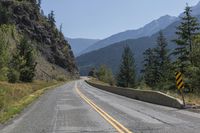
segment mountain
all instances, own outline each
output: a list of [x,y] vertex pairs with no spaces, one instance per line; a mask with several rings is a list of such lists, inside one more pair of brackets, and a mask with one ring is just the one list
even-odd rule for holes
[[[14,48],[19,42],[20,38],[24,37],[28,38],[34,48],[36,52],[36,59],[37,65],[36,70],[36,74],[35,79],[54,79],[60,76],[63,76],[69,78],[75,78],[79,76],[78,70],[76,65],[75,60],[73,53],[69,44],[65,39],[62,33],[59,32],[54,23],[51,22],[47,17],[40,13],[40,9],[37,3],[37,0],[29,0],[25,1],[13,0],[0,0],[0,24],[3,28],[4,25],[12,27],[12,36],[8,40],[7,44],[10,49]],[[19,36],[15,36],[15,34],[19,34]]]
[[95,50],[102,48],[114,43],[129,39],[136,39],[141,37],[150,36],[159,31],[165,28],[171,24],[172,23],[176,21],[177,19],[176,17],[168,16],[170,15],[167,15],[163,16],[158,19],[151,22],[143,27],[136,30],[130,30],[113,35],[94,44],[85,50],[80,53],[82,54]]
[[95,39],[91,39],[77,38],[72,38],[74,39],[70,38],[66,38],[70,45],[71,45],[72,49],[73,52],[75,56],[81,55],[80,54],[80,52],[86,49],[90,46],[99,41],[101,40]]
[[[80,56],[76,58],[80,72],[81,75],[87,75],[91,68],[97,68],[102,64],[104,64],[110,68],[111,68],[114,73],[118,73],[117,72],[119,68],[121,57],[123,50],[123,48],[127,45],[130,47],[134,54],[134,56],[136,64],[136,69],[139,74],[140,71],[143,67],[142,63],[143,59],[143,53],[146,49],[155,47],[156,45],[156,40],[158,36],[158,33],[156,33],[150,37],[144,37],[136,39],[131,39],[112,44],[106,47],[87,53]],[[176,31],[176,27],[180,24],[180,20],[177,21],[173,23],[163,30],[163,33],[167,39],[168,43],[168,47],[170,51],[171,50],[175,48],[177,46],[170,40],[172,40],[176,38],[175,31]],[[200,20],[200,16],[198,16],[199,21]]]
[[[152,30],[151,26],[153,27],[156,23],[156,21],[152,21],[148,26],[147,25],[142,28],[147,27],[146,31],[147,32],[146,37],[142,37],[137,39],[130,39],[122,41],[115,43],[111,43],[107,45],[106,43],[102,43],[103,47],[100,48],[90,52],[84,54],[78,57],[77,56],[77,61],[81,75],[87,75],[90,69],[94,67],[97,68],[102,64],[104,64],[111,68],[115,74],[119,70],[120,61],[124,46],[127,45],[131,48],[134,54],[136,65],[137,72],[139,73],[143,66],[142,64],[143,58],[143,53],[146,49],[155,47],[156,43],[156,39],[158,35],[158,32],[149,36]],[[164,34],[168,41],[168,46],[171,51],[173,49],[177,46],[170,40],[173,40],[176,36],[175,34],[176,28],[180,23],[180,19],[178,18],[173,18],[171,22],[173,22],[167,26],[162,30]],[[192,7],[192,15],[197,17],[198,18],[200,23],[200,1],[196,6]],[[111,40],[111,42],[115,40],[113,39],[112,41],[111,38],[114,38],[119,35],[124,35],[120,33],[98,42],[94,45],[91,47],[97,48],[98,44],[100,45],[102,41],[103,42],[108,42]],[[171,16],[164,16],[166,17],[161,17],[160,20],[164,20],[163,18],[167,17],[169,21],[170,17]],[[180,17],[183,15],[181,14],[178,16]],[[156,24],[160,24],[162,23],[158,23]],[[126,33],[125,31],[124,34]]]

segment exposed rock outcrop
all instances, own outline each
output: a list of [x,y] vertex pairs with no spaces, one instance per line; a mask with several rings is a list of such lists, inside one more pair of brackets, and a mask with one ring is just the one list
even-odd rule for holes
[[60,68],[64,69],[74,77],[78,77],[78,70],[75,61],[73,53],[69,44],[65,39],[62,33],[58,31],[58,30],[55,25],[53,25],[49,22],[48,18],[41,14],[38,5],[37,5],[35,0],[1,0],[0,3],[7,11],[8,9],[9,17],[9,23],[16,25],[17,28],[19,32],[20,33],[24,35],[29,37],[29,38],[36,43],[34,43],[37,50],[41,53],[40,55],[48,62],[53,65],[57,65]]

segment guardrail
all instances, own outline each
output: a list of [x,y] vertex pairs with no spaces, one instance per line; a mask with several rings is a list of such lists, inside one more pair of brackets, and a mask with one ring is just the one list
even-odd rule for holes
[[129,98],[130,98],[147,102],[155,104],[162,105],[175,108],[183,108],[183,103],[178,99],[163,93],[158,91],[144,90],[136,90],[128,88],[116,87],[114,87],[103,85],[98,84],[88,81],[85,82],[92,86],[100,89],[103,90],[120,95],[125,96]]

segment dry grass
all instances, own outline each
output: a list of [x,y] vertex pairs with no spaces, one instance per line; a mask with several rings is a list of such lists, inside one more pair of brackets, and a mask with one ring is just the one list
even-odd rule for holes
[[88,81],[102,85],[111,86],[109,84],[101,81],[95,78],[90,78],[90,80]]
[[4,123],[5,122],[19,113],[28,105],[42,94],[45,93],[43,92],[51,87],[49,86],[54,86],[59,84],[62,82],[53,81],[55,82],[36,81],[32,82],[34,83],[20,83],[12,84],[5,82],[0,82],[0,123]]
[[[186,104],[188,104],[200,106],[200,94],[188,93],[184,93],[184,96]],[[173,91],[164,91],[164,93],[165,93],[172,96],[182,100],[182,97],[180,93]]]

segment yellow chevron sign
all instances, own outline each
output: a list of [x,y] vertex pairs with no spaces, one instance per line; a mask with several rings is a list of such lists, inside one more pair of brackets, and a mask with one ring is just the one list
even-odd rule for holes
[[182,73],[180,72],[176,72],[176,84],[178,89],[183,89],[184,88],[184,84],[182,76]]

